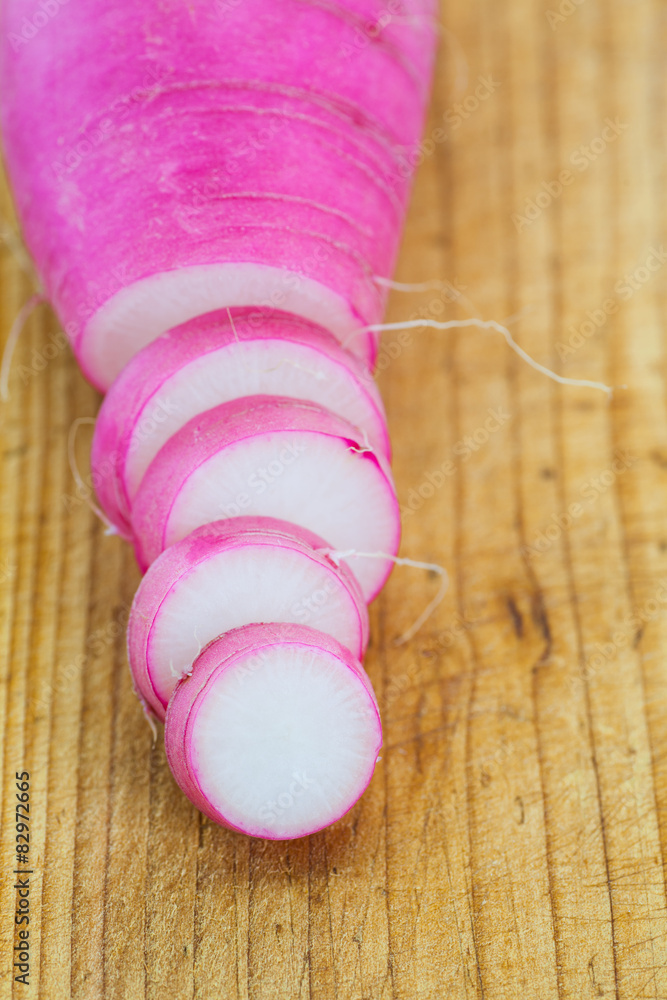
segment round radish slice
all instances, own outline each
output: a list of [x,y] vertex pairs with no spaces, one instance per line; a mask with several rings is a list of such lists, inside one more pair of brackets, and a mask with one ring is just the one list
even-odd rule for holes
[[149,568],[135,596],[128,624],[128,656],[138,694],[161,720],[177,681],[189,671],[202,646],[221,634],[243,625],[260,622],[282,622],[307,623],[337,639],[361,660],[368,642],[368,613],[358,583],[343,563],[339,568],[319,550],[327,547],[324,541],[306,530],[276,519],[239,517],[205,525],[164,551]]
[[354,426],[318,405],[275,397],[255,396],[223,404],[190,421],[165,444],[148,468],[135,498],[132,525],[138,562],[143,570],[164,550],[204,523],[244,515],[275,517],[305,527],[323,538],[337,550],[385,554],[375,559],[352,555],[347,560],[361,586],[366,601],[374,599],[392,569],[391,557],[397,552],[400,535],[399,509],[387,460],[366,447]]
[[371,447],[390,458],[390,449],[383,406],[377,387],[360,362],[339,345],[330,333],[298,317],[270,309],[248,308],[212,312],[176,327],[138,352],[114,383],[99,411],[92,450],[92,469],[99,500],[107,515],[123,534],[128,535],[132,502],[148,465],[170,437],[195,416],[232,399],[261,394],[294,398],[319,403],[357,426]]
[[[137,351],[175,325],[213,310],[245,304],[256,306],[277,301],[283,303],[287,311],[330,329],[335,337],[371,367],[377,355],[378,335],[370,331],[359,332],[364,321],[360,320],[358,310],[329,284],[308,277],[282,265],[278,267],[254,262],[227,261],[214,263],[172,266],[130,283],[111,296],[92,317],[78,338],[76,349],[84,375],[102,392],[106,391]],[[382,308],[382,298],[372,281],[366,280],[366,287],[357,289],[357,297],[369,305],[367,322],[379,322]],[[318,240],[301,233],[295,235],[301,254],[308,254],[313,243],[319,248]],[[342,248],[337,253],[344,263],[347,256]],[[224,235],[216,233],[217,240],[225,244]],[[208,226],[216,224],[209,212]]]
[[362,666],[349,651],[327,635],[305,626],[282,624],[252,625],[235,630],[211,642],[195,661],[191,674],[179,682],[168,705],[165,730],[165,749],[176,782],[195,805],[215,822],[252,836],[278,840],[302,837],[328,826],[347,813],[368,786],[382,743],[381,722],[371,684]]

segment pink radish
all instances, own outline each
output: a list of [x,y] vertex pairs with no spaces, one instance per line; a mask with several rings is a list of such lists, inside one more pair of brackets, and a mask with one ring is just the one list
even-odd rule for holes
[[361,660],[368,640],[368,616],[363,597],[352,573],[342,564],[339,568],[326,555],[326,542],[302,528],[273,519],[244,517],[207,524],[165,550],[150,566],[136,594],[129,621],[128,655],[137,691],[152,711],[162,720],[169,699],[179,678],[188,672],[201,647],[220,634],[253,622],[290,622],[307,624],[336,638]]
[[253,836],[274,839],[298,838],[327,826],[349,811],[368,785],[383,741],[376,699],[363,667],[349,651],[330,637],[305,626],[281,624],[253,625],[234,630],[210,643],[196,659],[190,674],[179,683],[169,702],[165,731],[165,748],[175,779],[194,804],[214,821]]
[[387,559],[370,559],[351,556],[348,561],[368,602],[378,594],[392,567],[391,558],[399,548],[400,522],[391,473],[385,460],[368,449],[353,426],[318,405],[277,397],[256,396],[225,403],[190,421],[165,444],[147,470],[135,499],[132,521],[138,560],[144,569],[168,546],[180,540],[197,527],[220,518],[253,515],[270,516],[299,524],[318,534],[336,549],[386,552]]
[[129,535],[130,508],[146,469],[161,447],[190,419],[223,402],[250,395],[275,394],[319,403],[353,423],[374,450],[391,457],[382,402],[374,382],[362,369],[357,360],[339,346],[328,332],[289,314],[257,309],[214,312],[187,322],[149,344],[133,358],[107,394],[98,417],[92,451],[92,469],[98,496],[107,515],[123,534]]
[[[109,524],[132,542],[145,577],[130,622],[130,657],[142,698],[160,715],[174,685],[166,721],[166,745],[175,776],[187,795],[214,819],[257,836],[298,837],[332,822],[352,805],[370,779],[381,738],[376,703],[358,658],[366,642],[366,617],[358,594],[371,601],[385,582],[399,545],[399,520],[382,405],[366,375],[374,363],[389,278],[396,259],[436,51],[435,0],[246,0],[223,7],[209,0],[175,4],[97,0],[89,17],[69,5],[26,37],[24,0],[5,0],[0,9],[0,106],[6,162],[22,227],[47,297],[52,301],[87,379],[109,395],[102,408],[93,448],[93,475]],[[309,626],[289,623],[288,595],[326,578],[335,597]],[[245,675],[239,712],[231,711],[230,688]],[[277,519],[288,525],[251,527],[248,518]],[[308,785],[290,790],[298,772]],[[191,665],[200,644],[212,641]]]
[[[164,6],[156,0],[137,3],[97,0],[93,26],[69,7],[25,44],[8,43],[20,34],[25,11],[23,0],[7,0],[2,9],[3,69],[3,126],[8,166],[28,245],[88,378],[105,390],[137,350],[170,327],[215,308],[239,305],[270,305],[310,318],[343,339],[360,326],[380,320],[386,293],[373,282],[373,274],[389,276],[395,261],[411,176],[409,159],[421,132],[433,62],[435,5],[429,0],[403,0],[399,17],[386,17],[385,0],[322,3],[297,0],[246,0],[220,14],[209,0]],[[371,23],[373,40],[354,60],[343,56]],[[375,337],[355,337],[350,348],[372,363]]]

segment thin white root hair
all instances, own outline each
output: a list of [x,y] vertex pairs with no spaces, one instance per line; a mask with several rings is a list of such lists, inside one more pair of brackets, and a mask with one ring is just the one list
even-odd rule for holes
[[510,316],[502,320],[502,324],[507,327],[521,319],[535,310],[535,304],[527,304]]
[[89,496],[89,488],[82,479],[77,464],[75,450],[76,437],[79,427],[84,424],[95,425],[95,419],[91,417],[77,417],[71,426],[68,435],[68,458],[71,472],[77,486],[81,491],[88,506],[106,527],[105,534],[110,535],[118,534],[118,530],[107,517],[98,505]]
[[374,449],[371,445],[365,428],[362,432],[362,447],[357,447],[350,444],[349,450],[353,453],[359,454],[368,453],[376,454]]
[[47,301],[42,292],[35,292],[26,302],[19,311],[11,327],[5,343],[0,366],[0,399],[6,403],[9,399],[9,378],[12,359],[16,344],[33,310],[40,304]]
[[438,564],[416,561],[408,558],[392,556],[386,553],[378,552],[373,553],[361,552],[353,549],[342,551],[328,549],[323,552],[330,557],[335,564],[339,565],[340,561],[351,556],[370,558],[388,559],[398,565],[435,572],[441,577],[441,584],[437,593],[411,626],[394,641],[395,646],[402,645],[412,639],[442,601],[448,589],[449,583],[449,577],[446,569]]
[[466,296],[450,282],[436,278],[417,283],[409,283],[397,282],[381,276],[374,275],[373,280],[376,284],[400,292],[422,292],[430,290],[447,290],[452,293],[451,300],[458,302],[474,313],[477,309],[470,299]]
[[145,721],[147,722],[152,734],[152,749],[154,749],[157,743],[158,733],[155,717],[151,709],[138,689],[133,679],[132,685],[135,694],[142,708]]
[[431,279],[421,282],[413,283],[399,282],[380,276],[374,275],[373,279],[376,284],[396,291],[405,292],[421,292],[448,287],[453,287],[447,282],[437,278]]
[[155,719],[149,708],[145,704],[143,705],[144,715],[152,734],[152,749],[155,749],[158,738],[158,732]]
[[533,359],[514,339],[508,328],[493,320],[483,320],[476,318],[470,318],[461,320],[439,321],[427,319],[417,319],[385,324],[376,324],[363,328],[357,332],[378,332],[392,330],[426,327],[442,330],[471,327],[496,331],[502,335],[511,349],[531,367],[556,382],[565,385],[594,388],[604,392],[611,397],[613,393],[613,388],[601,382],[584,379],[575,379],[559,375]]

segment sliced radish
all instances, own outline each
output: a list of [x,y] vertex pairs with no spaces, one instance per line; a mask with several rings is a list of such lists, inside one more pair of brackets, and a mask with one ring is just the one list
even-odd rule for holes
[[308,528],[338,550],[354,550],[360,553],[383,553],[387,558],[368,558],[352,555],[346,559],[360,584],[367,602],[374,598],[390,573],[400,539],[400,519],[391,473],[385,458],[366,447],[353,425],[318,405],[277,397],[255,396],[223,404],[190,421],[165,444],[146,471],[135,500],[132,525],[138,562],[143,570],[165,549],[201,525],[225,518],[247,515],[275,517]]
[[327,543],[302,528],[275,519],[239,517],[204,525],[163,552],[149,568],[135,596],[128,624],[128,655],[138,694],[161,720],[177,681],[189,671],[201,648],[217,636],[239,626],[260,622],[292,622],[310,625],[332,636],[361,660],[368,641],[368,614],[358,582],[344,564],[338,567],[321,552]]
[[[102,391],[106,390],[138,350],[175,325],[212,310],[244,304],[261,306],[278,301],[288,311],[326,327],[368,365],[373,366],[377,353],[378,335],[372,332],[358,333],[364,323],[350,303],[327,284],[286,268],[251,262],[220,262],[179,267],[157,272],[123,287],[99,308],[79,337],[76,348],[80,364],[87,378]],[[363,298],[379,303],[369,313],[367,322],[378,322],[381,314],[382,298],[370,279],[366,281],[369,289]],[[301,253],[308,251],[307,238],[298,233]],[[336,251],[345,257],[344,249]]]
[[231,311],[221,310],[201,316],[169,331],[137,353],[112,386],[101,407],[96,424],[92,453],[92,469],[98,497],[106,514],[126,537],[129,533],[131,505],[146,469],[161,447],[192,418],[226,401],[251,395],[272,394],[319,403],[358,427],[373,449],[391,457],[383,405],[377,387],[358,360],[342,348],[329,332],[293,315],[274,310],[251,308]]
[[305,626],[283,624],[253,625],[231,631],[210,643],[195,661],[191,674],[179,682],[169,702],[165,730],[165,750],[176,781],[193,803],[214,821],[248,835],[278,840],[302,837],[326,827],[348,812],[369,784],[382,742],[381,724],[375,696],[366,672],[353,655],[331,637]]

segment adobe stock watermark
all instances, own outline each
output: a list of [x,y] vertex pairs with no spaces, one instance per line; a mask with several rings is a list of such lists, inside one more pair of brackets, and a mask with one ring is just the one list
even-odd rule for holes
[[180,412],[180,408],[168,397],[160,396],[151,401],[150,405],[145,407],[133,429],[132,436],[128,448],[128,455],[132,455],[143,443],[150,439],[171,416]]
[[143,80],[128,93],[116,99],[106,113],[96,124],[87,126],[80,131],[76,140],[62,150],[58,159],[52,161],[47,171],[52,173],[59,182],[71,175],[90,154],[107,140],[109,136],[117,131],[119,126],[128,116],[133,106],[143,104],[158,92],[159,86],[166,72],[159,67],[151,66],[144,75]]
[[654,596],[648,599],[638,608],[625,615],[618,628],[614,630],[608,641],[595,643],[594,650],[587,658],[580,676],[570,678],[570,685],[572,689],[597,676],[603,668],[613,660],[619,651],[638,638],[646,625],[664,614],[667,607],[667,581],[661,580]]
[[116,449],[108,455],[100,466],[86,475],[80,477],[80,482],[75,482],[74,493],[62,493],[61,498],[67,513],[84,504],[89,504],[92,500],[96,490],[104,481],[117,474],[117,464],[121,455]]
[[585,320],[580,323],[578,327],[572,324],[567,328],[572,334],[566,343],[558,342],[555,346],[560,358],[564,360],[572,355],[589,339],[605,326],[608,318],[619,311],[620,303],[626,302],[654,276],[667,261],[667,253],[662,245],[658,248],[651,248],[643,264],[616,281],[613,287],[616,296],[607,299],[596,309],[587,311]]
[[586,0],[561,0],[557,10],[550,10],[545,11],[545,15],[551,29],[555,31],[559,25],[565,22]]
[[433,154],[438,145],[448,140],[451,133],[457,130],[485,102],[500,88],[501,84],[490,76],[479,76],[476,88],[462,100],[448,108],[442,115],[442,123],[448,127],[437,126],[431,131],[428,137],[420,141],[415,149],[411,151],[407,158],[401,157],[399,165],[399,173],[405,178],[411,176],[414,170],[422,164],[424,160]]
[[[65,351],[71,341],[62,329],[50,334],[47,342],[43,347],[32,349],[29,365],[22,364],[17,367],[17,372],[24,386],[35,376],[45,370],[49,363]],[[75,324],[67,324],[66,329],[75,331]]]
[[[492,437],[511,420],[511,414],[504,411],[501,406],[496,409],[488,408],[486,420],[470,434],[466,435],[454,444],[451,453],[463,462],[467,462],[471,456],[485,446]],[[458,466],[452,458],[448,458],[438,467],[426,473],[420,484],[409,489],[406,504],[398,504],[401,517],[411,515],[422,508],[425,502],[434,496],[435,492],[441,488],[447,480],[456,474]]]
[[224,517],[232,517],[239,516],[243,510],[250,508],[253,502],[253,494],[256,498],[271,489],[287,470],[307,449],[306,445],[297,441],[288,444],[271,460],[264,466],[257,468],[246,480],[247,491],[240,491],[232,500],[220,505],[219,509]]
[[319,243],[312,251],[300,258],[299,263],[293,270],[280,272],[279,287],[275,287],[269,296],[256,304],[246,320],[252,328],[263,323],[263,315],[261,311],[265,309],[290,311],[290,294],[302,288],[305,281],[313,276],[321,274],[335,250],[334,246],[330,244]]
[[[536,557],[548,551],[561,537],[585,512],[586,506],[579,502],[571,502],[565,511],[552,513],[548,524],[536,534],[531,544],[522,546],[520,551],[523,556]],[[637,458],[628,452],[617,449],[613,461],[609,467],[586,481],[579,489],[580,496],[587,502],[589,507],[595,504],[599,498],[615,485],[618,479],[628,471],[636,462]]]
[[40,0],[36,10],[29,16],[23,16],[19,32],[10,32],[7,37],[14,52],[17,52],[34,39],[39,32],[57,16],[64,5],[69,4],[69,0]]
[[75,290],[81,295],[72,303],[72,309],[78,319],[65,325],[65,329],[71,342],[75,342],[78,334],[92,314],[108,299],[131,283],[132,277],[125,262],[121,262],[112,268],[97,281],[90,280]]
[[[434,640],[434,644],[425,655],[437,653],[450,649],[463,638],[466,633],[477,624],[477,620],[468,620],[457,613],[450,624],[438,633]],[[385,691],[385,709],[389,708],[396,699],[402,696],[413,686],[421,684],[421,676],[413,662],[408,670],[391,679]]]
[[302,598],[291,607],[290,612],[299,623],[306,624],[319,614],[326,605],[331,597],[338,589],[337,585],[332,577],[328,576],[322,587],[318,588],[308,595]]
[[259,669],[271,661],[266,651],[261,650],[243,658],[235,667],[233,673],[235,683],[237,687],[242,687],[248,679]]
[[262,126],[249,132],[246,139],[234,148],[232,153],[220,158],[219,164],[206,176],[200,179],[187,178],[187,187],[182,186],[180,192],[181,197],[174,216],[183,229],[191,233],[200,234],[202,210],[210,211],[212,202],[221,201],[229,192],[230,177],[235,176],[248,169],[271,144],[276,141],[290,120],[285,115],[275,111],[261,113]]
[[507,763],[512,756],[516,753],[516,745],[503,743],[494,753],[485,757],[478,763],[474,761],[471,762],[474,766],[479,768],[480,774],[480,779],[483,786],[487,786],[492,781],[494,768],[500,768]]
[[275,800],[270,800],[259,808],[258,814],[262,820],[269,821],[277,819],[293,807],[297,799],[301,797],[308,788],[317,785],[316,781],[305,772],[293,771],[292,780],[288,788],[277,796]]
[[[61,494],[61,499],[68,513],[75,508],[83,504],[89,504],[103,483],[118,476],[120,466],[145,442],[174,414],[180,413],[180,408],[167,396],[158,396],[145,408],[134,429],[127,451],[116,449],[104,456],[104,460],[96,464],[94,469],[90,471],[84,476],[75,477],[74,492]],[[79,418],[83,421],[93,423],[92,419]]]
[[[386,333],[382,337],[373,372],[365,365],[364,370],[365,376],[369,382],[374,381],[377,374],[386,370],[392,362],[398,360],[403,354],[404,350],[413,346],[415,339],[414,329],[406,329],[398,332],[394,339],[388,341]],[[438,294],[408,316],[408,320],[436,318],[444,314],[447,304],[453,303],[461,299],[467,286],[455,280],[454,282],[444,280],[439,283]]]
[[66,351],[69,345],[74,344],[86,319],[107,299],[130,283],[130,277],[125,264],[121,264],[111,269],[107,279],[97,282],[88,282],[76,290],[85,296],[73,303],[73,310],[79,318],[63,324],[65,329],[50,333],[47,342],[41,347],[32,349],[29,364],[21,364],[17,366],[17,373],[25,385],[37,375],[46,370],[50,362]]
[[5,583],[14,578],[18,567],[5,556],[0,562],[0,585]]
[[617,119],[605,118],[602,132],[588,144],[577,147],[569,156],[569,162],[576,172],[567,168],[560,171],[557,179],[542,182],[540,191],[531,199],[526,199],[522,213],[513,213],[510,218],[519,234],[529,228],[556,199],[560,197],[565,189],[575,181],[577,174],[585,172],[630,126]]
[[353,56],[364,52],[373,41],[379,37],[381,33],[392,21],[399,20],[407,14],[402,0],[389,0],[385,6],[372,20],[368,20],[362,27],[355,26],[353,32],[353,38],[351,42],[346,41],[339,46],[338,53],[339,58],[348,60]]

